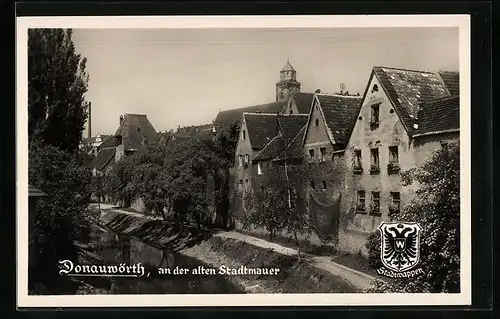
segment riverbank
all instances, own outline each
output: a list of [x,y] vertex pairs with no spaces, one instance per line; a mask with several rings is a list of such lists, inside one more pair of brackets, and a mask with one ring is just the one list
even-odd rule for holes
[[237,269],[242,266],[252,269],[279,269],[278,275],[240,275],[230,276],[229,280],[243,288],[245,293],[345,293],[360,292],[360,289],[351,284],[342,278],[314,266],[304,257],[299,263],[297,256],[287,256],[270,249],[266,249],[231,238],[215,236],[195,246],[181,250],[182,254],[198,259],[215,268],[223,266]]
[[[370,279],[357,278],[349,278],[349,273],[345,274],[339,265],[331,264],[327,262],[314,260],[308,256],[304,256],[300,263],[295,253],[284,254],[280,251],[269,249],[264,245],[255,244],[250,240],[243,238],[225,238],[220,234],[230,234],[226,232],[215,234],[206,229],[201,235],[196,229],[185,227],[181,230],[160,220],[154,220],[150,218],[143,218],[139,215],[112,209],[101,210],[98,219],[101,225],[118,233],[137,238],[144,242],[157,248],[175,251],[204,263],[216,269],[223,265],[232,268],[238,268],[242,266],[253,269],[267,269],[276,268],[280,269],[280,274],[275,276],[257,275],[241,275],[227,276],[227,279],[247,293],[308,293],[320,292],[325,293],[362,291],[368,284]],[[273,245],[271,242],[265,245]]]

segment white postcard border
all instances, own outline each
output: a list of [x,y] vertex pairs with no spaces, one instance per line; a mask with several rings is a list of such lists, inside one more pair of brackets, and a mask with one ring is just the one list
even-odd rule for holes
[[[17,191],[16,195],[17,205],[16,219],[17,235],[17,307],[128,307],[237,306],[344,306],[405,305],[471,305],[471,282],[472,272],[471,239],[470,106],[470,15],[316,15],[314,16],[157,16],[27,17],[18,17],[16,21],[16,146],[17,162],[16,171]],[[32,28],[143,29],[152,28],[290,28],[338,28],[409,27],[459,27],[460,95],[461,205],[460,223],[461,227],[461,261],[460,271],[461,293],[455,294],[370,294],[359,293],[305,294],[177,294],[151,295],[95,295],[29,296],[27,286],[28,260],[28,152],[27,57],[27,29]]]

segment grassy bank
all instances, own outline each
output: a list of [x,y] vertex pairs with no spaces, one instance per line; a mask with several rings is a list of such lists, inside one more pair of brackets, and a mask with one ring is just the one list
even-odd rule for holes
[[233,268],[244,266],[248,268],[276,268],[280,269],[277,276],[261,275],[236,275],[231,278],[236,283],[244,287],[247,293],[344,293],[357,292],[357,289],[342,279],[311,265],[305,260],[298,262],[296,256],[283,256],[270,249],[265,249],[232,239],[226,239],[218,237],[213,237],[198,245],[182,250],[181,253],[198,259],[216,268],[222,265]]

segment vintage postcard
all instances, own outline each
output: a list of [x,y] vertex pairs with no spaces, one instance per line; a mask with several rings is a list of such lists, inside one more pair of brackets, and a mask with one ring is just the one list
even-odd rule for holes
[[429,15],[339,16],[186,16],[108,17],[17,17],[17,274],[19,307],[263,306],[374,305],[469,305],[471,301],[470,86],[470,23],[468,15]]

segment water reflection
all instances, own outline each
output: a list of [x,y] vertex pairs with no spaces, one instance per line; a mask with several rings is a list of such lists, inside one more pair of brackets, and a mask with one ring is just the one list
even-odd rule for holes
[[199,293],[204,294],[241,293],[240,289],[229,281],[224,276],[214,275],[196,275],[188,274],[184,275],[164,274],[158,274],[158,268],[168,268],[173,270],[177,266],[183,268],[192,269],[201,265],[208,268],[208,266],[195,259],[164,249],[156,248],[141,241],[127,236],[96,228],[92,235],[92,241],[95,245],[97,254],[105,264],[113,264],[124,263],[131,265],[140,262],[146,269],[146,275],[149,271],[149,277],[135,278],[111,278],[110,293],[115,294],[168,294]]

